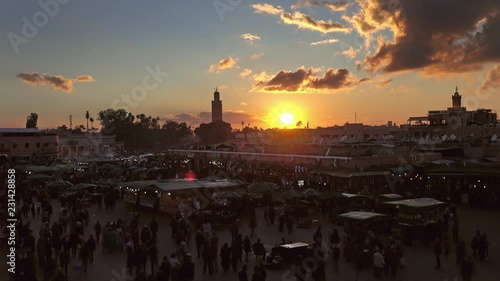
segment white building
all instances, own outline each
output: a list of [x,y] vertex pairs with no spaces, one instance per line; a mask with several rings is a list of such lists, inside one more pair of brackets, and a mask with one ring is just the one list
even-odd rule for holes
[[95,157],[114,157],[118,151],[123,149],[123,142],[115,142],[115,136],[109,135],[104,135],[97,133],[88,133],[84,134],[63,134],[59,135],[59,158]]
[[12,157],[24,156],[29,157],[37,155],[49,158],[56,158],[58,153],[58,138],[57,134],[43,133],[40,130],[32,128],[0,128],[0,157],[4,157],[8,159],[12,159]]

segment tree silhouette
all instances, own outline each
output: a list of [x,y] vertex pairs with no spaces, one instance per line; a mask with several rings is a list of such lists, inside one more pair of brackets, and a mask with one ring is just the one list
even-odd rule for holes
[[26,124],[26,128],[33,128],[37,129],[38,115],[37,113],[31,113],[27,118]]
[[194,130],[195,133],[200,139],[203,144],[213,144],[222,143],[226,141],[232,131],[232,128],[230,124],[225,122],[221,120],[217,120],[217,121],[206,124],[204,123],[200,124],[200,126]]

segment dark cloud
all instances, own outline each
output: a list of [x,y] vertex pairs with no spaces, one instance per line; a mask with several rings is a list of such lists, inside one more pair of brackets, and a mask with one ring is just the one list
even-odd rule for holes
[[[262,120],[256,116],[252,114],[241,111],[224,111],[223,114],[223,120],[226,122],[231,124],[233,128],[240,128],[237,126],[241,126],[241,122],[244,121],[245,123],[256,124],[261,124]],[[201,112],[197,114],[186,113],[182,113],[172,116],[166,116],[165,119],[180,122],[184,122],[192,126],[198,126],[202,123],[210,123],[212,116],[211,112]]]
[[303,93],[308,90],[332,90],[353,87],[365,81],[369,80],[369,78],[358,79],[351,74],[347,68],[337,69],[330,68],[321,76],[317,76],[320,70],[312,68],[306,69],[302,67],[293,72],[291,71],[280,71],[266,80],[263,75],[257,79],[254,87],[266,92],[298,92]]
[[53,89],[62,91],[66,93],[70,93],[74,91],[74,82],[91,82],[96,81],[89,75],[81,75],[74,79],[64,77],[60,75],[56,75],[54,76],[50,75],[42,74],[38,72],[28,72],[24,73],[19,73],[16,77],[20,79],[24,83],[28,84],[32,86],[49,86]]
[[351,82],[349,80],[350,73],[348,69],[343,68],[341,69],[329,69],[324,73],[323,77],[313,78],[310,81],[308,87],[316,89],[337,89],[348,86],[351,86]]
[[283,70],[279,72],[271,79],[265,83],[265,90],[270,91],[285,91],[294,92],[299,90],[305,81],[307,81],[310,76],[313,75],[314,71],[312,68],[307,69],[303,68],[299,68],[296,72],[286,71]]
[[353,24],[360,34],[369,37],[378,31],[388,28],[394,33],[394,42],[382,42],[374,54],[365,58],[364,68],[373,72],[379,70],[390,72],[421,69],[428,73],[464,72],[480,70],[483,63],[500,61],[500,21],[500,0],[482,0],[478,1],[464,0],[422,0],[418,1],[400,0],[366,0],[358,3],[362,7],[357,14],[351,17],[343,17]]

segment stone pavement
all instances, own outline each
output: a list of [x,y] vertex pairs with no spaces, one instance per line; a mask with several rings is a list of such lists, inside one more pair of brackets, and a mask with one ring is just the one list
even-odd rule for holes
[[[473,209],[464,206],[457,209],[460,222],[460,236],[464,238],[468,244],[476,230],[487,233],[490,241],[490,259],[483,263],[476,262],[477,275],[472,280],[488,281],[498,280],[500,273],[500,251],[497,244],[500,238],[500,212],[496,210],[485,210]],[[407,267],[399,271],[397,278],[383,276],[384,280],[418,281],[424,280],[428,281],[461,280],[458,274],[458,268],[455,264],[455,257],[453,251],[448,259],[442,257],[442,270],[434,270],[435,261],[432,248],[427,248],[417,243],[416,245],[405,249]],[[125,269],[125,254],[117,253],[110,254],[102,253],[100,244],[94,256],[94,264],[90,264],[86,274],[71,267],[68,269],[69,281],[131,281],[135,279],[127,275]],[[147,209],[139,211],[140,221],[139,225],[149,224],[152,217],[156,217],[159,224],[158,240],[159,262],[165,254],[169,256],[175,249],[175,243],[171,240],[170,219]],[[100,220],[102,224],[108,221],[115,220],[119,217],[127,221],[131,218],[130,213],[137,211],[135,207],[128,205],[123,202],[118,202],[115,210],[109,211],[92,206],[89,211],[91,215],[91,224],[86,231],[86,235],[93,233],[92,227],[94,220]],[[258,221],[256,230],[257,236],[264,244],[273,245],[280,242],[282,235],[278,232],[277,225],[266,225],[263,219],[263,209],[257,209],[257,216]],[[333,272],[332,262],[330,258],[326,261],[326,270],[327,280],[354,281],[356,275],[353,265],[341,259],[338,273]],[[195,272],[196,280],[224,281],[237,280],[237,274],[230,272],[225,273],[220,272],[210,276],[202,274],[202,261],[196,258],[196,250],[193,242],[190,247],[196,266]],[[284,236],[288,240],[308,243],[312,241],[312,236],[315,229],[296,229],[292,236]],[[267,281],[293,281],[294,278],[290,271],[283,270],[269,271]],[[228,227],[220,226],[215,230],[219,238],[220,247],[226,242],[230,243],[230,233]],[[365,268],[358,277],[359,281],[374,280],[372,268]],[[323,238],[328,235],[327,231],[332,228],[331,224],[325,222],[325,218],[319,218],[323,231]],[[40,217],[30,221],[36,237],[40,224]],[[6,280],[6,265],[3,261],[0,265],[0,280]],[[243,218],[241,230],[242,235],[249,234],[248,221]],[[248,264],[249,279],[250,279],[256,257],[252,256]],[[1,248],[0,254],[3,260],[6,255],[5,247]],[[58,201],[52,201],[58,211],[59,206]],[[55,211],[52,219],[56,218],[58,212]],[[339,228],[341,235],[343,235],[342,228]],[[70,265],[75,264],[72,259]],[[149,274],[149,262],[147,269]]]

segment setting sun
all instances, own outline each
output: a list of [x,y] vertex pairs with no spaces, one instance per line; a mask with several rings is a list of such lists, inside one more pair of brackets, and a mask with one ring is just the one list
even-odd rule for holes
[[293,115],[289,113],[283,113],[280,117],[281,123],[286,126],[292,124],[294,120],[293,119]]

